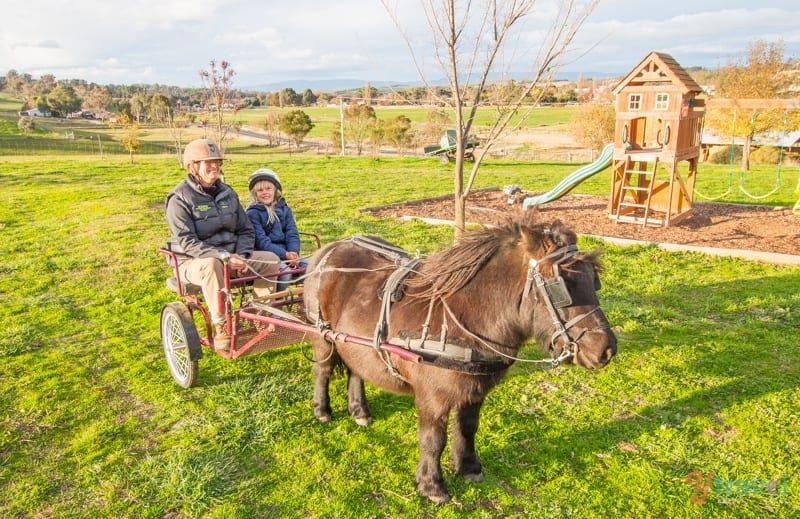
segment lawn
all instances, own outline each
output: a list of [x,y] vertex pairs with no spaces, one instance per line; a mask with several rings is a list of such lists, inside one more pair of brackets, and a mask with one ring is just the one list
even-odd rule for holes
[[[454,501],[438,507],[416,496],[413,478],[416,462],[415,412],[412,400],[367,387],[376,423],[360,429],[347,417],[344,379],[332,382],[333,423],[320,426],[311,411],[311,373],[306,344],[231,361],[208,354],[201,359],[198,387],[183,391],[169,377],[159,338],[159,312],[174,296],[163,285],[169,271],[156,250],[167,237],[163,216],[164,195],[184,176],[170,156],[140,156],[132,166],[126,156],[0,157],[0,270],[0,378],[0,517],[493,517],[646,517],[791,518],[800,514],[797,412],[800,355],[793,337],[800,324],[800,269],[690,253],[669,253],[647,245],[621,249],[581,237],[583,249],[604,248],[602,306],[619,337],[619,354],[606,369],[595,372],[566,368],[550,371],[519,362],[487,399],[476,443],[487,479],[474,485],[444,470]],[[448,167],[423,158],[368,159],[263,153],[263,149],[243,148],[232,153],[225,167],[227,180],[243,195],[248,173],[266,164],[278,172],[301,228],[321,234],[324,243],[356,233],[376,234],[422,255],[444,248],[453,237],[448,227],[373,218],[362,208],[449,193],[453,182]],[[576,165],[491,162],[481,169],[476,188],[516,183],[532,190],[549,188]],[[608,194],[608,171],[578,186],[577,192]],[[533,346],[523,349],[529,359],[540,355]],[[773,204],[792,197],[790,186]]]

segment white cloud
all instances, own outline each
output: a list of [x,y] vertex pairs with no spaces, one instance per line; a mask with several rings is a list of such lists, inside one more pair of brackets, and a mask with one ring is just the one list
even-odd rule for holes
[[[359,0],[274,2],[261,0],[141,0],[137,2],[114,0],[75,0],[71,2],[32,0],[5,4],[0,26],[0,76],[11,68],[35,76],[52,72],[58,79],[79,78],[100,83],[155,83],[200,86],[197,69],[206,68],[210,59],[228,59],[237,72],[236,84],[242,87],[299,78],[352,78],[374,81],[418,81],[418,77],[402,37],[378,0]],[[734,0],[677,0],[655,3],[636,0],[603,0],[576,39],[571,62],[564,70],[591,72],[625,73],[652,49],[670,53],[684,66],[718,66],[743,53],[748,42],[758,39],[773,41],[782,38],[786,46],[785,57],[800,57],[800,32],[795,28],[800,12],[795,1],[774,1],[764,4]],[[422,64],[434,65],[430,32],[419,4],[412,0],[397,0],[402,25],[408,29]],[[525,70],[539,46],[535,36],[555,4],[550,0],[540,0],[538,13],[525,21],[525,36],[515,42],[504,59],[520,61],[515,70]]]

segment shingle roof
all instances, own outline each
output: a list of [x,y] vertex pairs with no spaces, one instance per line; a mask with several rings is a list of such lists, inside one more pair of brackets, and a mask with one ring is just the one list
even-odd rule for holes
[[614,89],[615,95],[623,88],[631,84],[638,84],[657,83],[667,81],[672,82],[675,86],[680,88],[683,94],[694,92],[699,93],[703,90],[670,54],[651,51]]

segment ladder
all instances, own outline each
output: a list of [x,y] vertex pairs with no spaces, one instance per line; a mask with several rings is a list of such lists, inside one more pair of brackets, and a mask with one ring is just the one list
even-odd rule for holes
[[[651,171],[641,166],[646,162],[633,161],[629,155],[626,160],[619,191],[615,218],[617,222],[622,221],[641,222],[644,228],[647,224],[651,208],[651,197],[654,187],[659,159],[656,157]],[[623,212],[623,207],[631,209],[631,216]],[[626,201],[626,194],[630,194],[633,201]],[[636,216],[636,212],[643,212],[643,216]],[[638,168],[633,167],[638,164]],[[633,182],[635,176],[636,183]]]

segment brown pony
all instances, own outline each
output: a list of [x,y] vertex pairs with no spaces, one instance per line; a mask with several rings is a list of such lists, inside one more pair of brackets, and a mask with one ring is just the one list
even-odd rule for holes
[[334,366],[343,363],[348,376],[348,409],[357,424],[367,426],[372,420],[364,389],[364,380],[391,392],[414,395],[418,418],[419,460],[415,478],[419,493],[440,504],[450,499],[441,471],[440,458],[444,449],[449,415],[453,413],[451,461],[456,471],[471,481],[483,480],[482,468],[474,448],[480,409],[489,391],[502,380],[524,343],[531,337],[551,353],[554,365],[565,360],[589,369],[604,367],[616,352],[617,340],[599,306],[595,291],[599,286],[597,254],[578,253],[575,233],[558,221],[541,225],[522,219],[497,227],[468,232],[456,245],[422,260],[410,260],[405,252],[378,238],[356,237],[329,244],[316,252],[308,264],[304,296],[309,320],[323,332],[313,338],[314,414],[322,424],[332,420],[328,387]]

